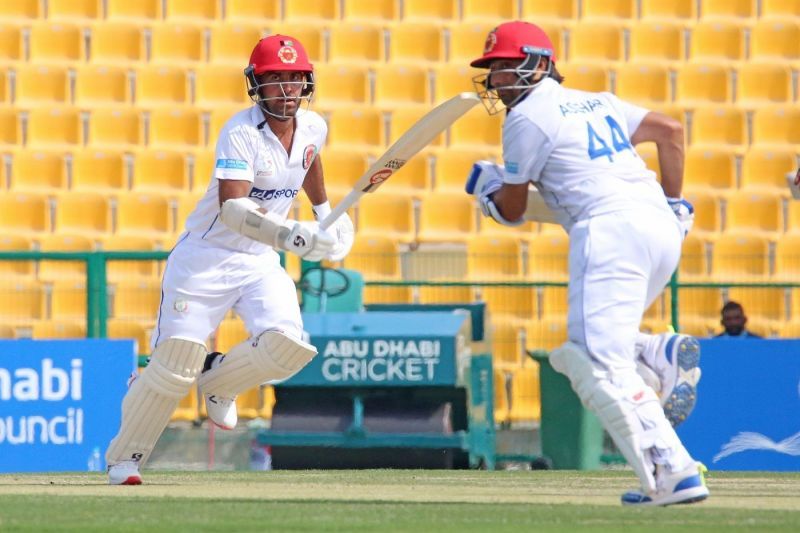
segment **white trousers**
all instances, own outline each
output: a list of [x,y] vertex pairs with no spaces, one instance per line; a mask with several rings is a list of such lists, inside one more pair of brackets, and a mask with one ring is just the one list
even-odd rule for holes
[[151,343],[153,348],[170,337],[177,337],[204,344],[231,308],[243,319],[249,335],[253,336],[269,329],[278,329],[295,338],[302,338],[302,321],[294,282],[280,265],[278,253],[273,252],[262,255],[253,255],[209,246],[190,237],[181,239],[170,254],[165,267],[162,285],[162,298]]
[[665,287],[678,264],[681,251],[681,231],[678,221],[671,212],[642,209],[611,213],[580,221],[570,229],[569,267],[570,273],[569,291],[568,334],[569,340],[585,348],[595,362],[605,369],[614,371],[635,369],[635,346],[643,313]]

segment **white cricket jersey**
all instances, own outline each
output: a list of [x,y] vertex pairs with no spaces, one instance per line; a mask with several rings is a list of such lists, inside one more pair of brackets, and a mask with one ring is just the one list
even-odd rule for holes
[[290,154],[288,154],[268,125],[258,128],[265,118],[259,107],[255,105],[237,113],[226,122],[222,129],[216,146],[215,167],[206,192],[186,221],[186,233],[182,238],[201,240],[213,246],[254,254],[265,254],[271,247],[239,234],[230,229],[219,220],[220,209],[218,195],[219,189],[218,180],[225,179],[250,181],[252,186],[248,197],[270,212],[286,217],[294,199],[302,187],[308,169],[325,142],[327,131],[327,125],[321,116],[314,112],[301,109],[296,116],[296,125]]
[[541,192],[546,203],[556,214],[559,221],[568,231],[576,221],[609,212],[634,208],[650,207],[670,211],[663,192],[656,179],[655,173],[648,169],[631,144],[630,139],[649,110],[624,102],[611,93],[594,93],[564,88],[555,80],[547,78],[508,113],[503,128],[504,181],[513,184],[533,182]]

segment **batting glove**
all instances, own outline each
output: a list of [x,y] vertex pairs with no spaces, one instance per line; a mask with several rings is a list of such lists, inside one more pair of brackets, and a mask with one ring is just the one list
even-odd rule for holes
[[667,197],[668,204],[678,219],[683,230],[684,239],[692,227],[694,219],[694,207],[690,202],[683,198],[675,198]]
[[[354,227],[349,215],[345,212],[336,219],[327,231],[335,238],[336,243],[326,258],[331,261],[340,261],[348,254],[352,247],[354,242]],[[315,219],[318,221],[325,219],[331,211],[331,207],[329,202],[323,202],[325,203],[313,206],[312,209]]]

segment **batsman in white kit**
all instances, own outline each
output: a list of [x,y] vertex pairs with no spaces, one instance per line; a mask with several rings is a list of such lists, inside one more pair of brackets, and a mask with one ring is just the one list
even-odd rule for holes
[[[591,93],[562,87],[552,43],[544,31],[534,24],[517,21],[502,24],[488,34],[483,54],[470,65],[489,70],[473,80],[489,112],[507,111],[503,127],[503,168],[488,162],[477,162],[467,182],[467,192],[476,195],[484,215],[511,226],[525,222],[529,184],[535,185],[549,212],[542,219],[554,216],[569,234],[568,341],[549,355],[552,366],[567,377],[585,406],[595,413],[641,481],[641,488],[622,495],[622,504],[644,506],[697,502],[708,497],[701,465],[693,460],[672,428],[687,417],[695,404],[700,344],[693,337],[672,334],[648,335],[638,332],[643,313],[661,292],[679,263],[681,244],[693,221],[693,207],[681,197],[684,154],[682,124],[668,117],[622,101],[610,93]],[[660,185],[633,147],[648,140],[656,143],[663,178]]]
[[[149,364],[132,383],[122,403],[121,428],[106,452],[110,484],[141,484],[140,468],[147,460],[179,402],[198,379],[211,421],[227,430],[237,425],[235,395],[269,381],[287,379],[306,365],[317,353],[315,348],[302,340],[303,328],[294,282],[281,266],[277,249],[296,254],[309,261],[340,260],[349,252],[353,242],[353,224],[345,213],[325,232],[317,222],[300,222],[286,218],[296,194],[303,188],[318,220],[330,213],[319,152],[327,137],[327,123],[307,107],[314,90],[313,67],[302,44],[290,36],[272,35],[257,42],[244,73],[253,106],[234,115],[223,127],[217,143],[215,168],[206,193],[186,221],[186,228],[167,259],[162,284],[162,295]],[[251,337],[223,355],[207,354],[205,342],[231,308],[242,318]]]

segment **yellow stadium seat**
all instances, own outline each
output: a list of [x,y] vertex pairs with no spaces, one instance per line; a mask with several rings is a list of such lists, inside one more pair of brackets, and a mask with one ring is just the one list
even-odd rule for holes
[[691,190],[712,188],[723,191],[732,189],[736,187],[736,157],[733,151],[725,148],[689,148],[686,153],[684,177],[684,187],[687,191]]
[[67,23],[38,21],[31,25],[29,40],[29,61],[34,64],[72,63],[85,60],[85,50],[82,30],[79,26]]
[[381,191],[381,194],[371,195],[359,203],[359,233],[370,234],[379,234],[388,236],[402,243],[409,243],[415,240],[415,229],[413,199],[409,196],[388,194]]
[[631,20],[637,18],[637,0],[583,0],[582,5],[582,15],[583,19],[591,19],[610,20],[615,21],[620,20]]
[[651,22],[641,22],[631,27],[630,40],[630,49],[629,60],[635,62],[641,62],[650,64],[657,63],[676,65],[686,59],[686,44],[684,35],[685,29],[680,23],[660,20]]
[[194,87],[195,91],[195,106],[204,109],[211,109],[220,105],[229,106],[238,104],[243,108],[250,104],[251,100],[247,94],[246,82],[241,68],[237,66],[226,66],[216,64],[200,66],[195,69]]
[[333,110],[330,116],[328,138],[329,145],[341,148],[376,150],[385,145],[384,122],[382,113],[374,108],[342,107]]
[[717,104],[730,103],[732,99],[731,71],[723,65],[711,63],[687,63],[677,70],[677,79],[675,100],[685,106],[700,106],[710,104]]
[[1,191],[0,196],[0,227],[4,234],[32,238],[51,231],[51,221],[49,200],[45,193],[39,192],[27,192]]
[[792,281],[800,278],[800,233],[796,232],[791,232],[783,235],[778,240],[775,249],[775,278],[778,280]]
[[49,149],[72,150],[83,143],[80,111],[72,106],[62,108],[39,108],[31,110],[28,116],[26,146],[30,148],[41,149]]
[[742,162],[742,177],[741,184],[743,188],[756,190],[765,189],[772,190],[788,195],[785,176],[797,168],[796,153],[790,148],[775,149],[768,146],[763,148],[754,147],[747,151]]
[[136,84],[135,91],[137,107],[145,108],[168,106],[172,108],[188,103],[188,87],[186,70],[178,66],[150,65],[138,68],[135,72]]
[[761,0],[760,6],[761,8],[760,16],[766,18],[782,18],[787,19],[796,18],[800,18],[800,3],[796,0]]
[[473,23],[464,22],[462,23],[456,23],[449,27],[449,47],[448,62],[456,66],[463,66],[481,55],[482,47],[490,31],[496,27],[497,23],[490,20],[477,20]]
[[0,338],[5,339],[12,339],[16,338],[16,331],[14,327],[6,324],[0,324]]
[[149,351],[150,341],[150,334],[151,328],[145,326],[141,321],[110,318],[107,321],[107,337],[113,339],[132,339],[136,341],[135,346],[136,353],[145,353]]
[[564,86],[569,88],[594,92],[599,92],[608,91],[610,87],[609,70],[598,64],[586,63],[567,63],[558,65],[558,70],[564,77]]
[[87,65],[79,67],[76,71],[73,100],[75,105],[84,109],[88,109],[103,106],[119,106],[128,104],[131,100],[130,87],[127,71],[121,67],[111,67],[103,65]]
[[33,20],[43,16],[41,0],[16,0],[9,2],[4,2],[0,4],[0,18],[6,21],[14,23],[29,23]]
[[30,191],[51,192],[66,189],[67,185],[67,173],[64,156],[61,152],[23,150],[16,152],[13,158],[10,179],[12,189],[18,191]]
[[198,25],[211,23],[216,18],[221,16],[220,10],[221,8],[219,0],[170,0],[165,3],[165,19],[173,21],[179,21]]
[[527,350],[545,350],[549,351],[558,347],[568,340],[566,316],[554,316],[543,319],[534,319],[526,321],[525,326],[526,341],[525,345]]
[[569,242],[568,235],[564,231],[560,233],[549,233],[533,235],[528,239],[528,253],[527,274],[528,278],[534,281],[567,281],[569,273],[568,266]]
[[443,191],[459,193],[463,194],[466,180],[470,173],[475,162],[482,159],[486,160],[491,159],[489,151],[457,150],[448,149],[436,153],[434,165],[435,170],[434,175],[434,189],[438,191]]
[[743,21],[757,16],[757,6],[758,0],[702,0],[701,19],[717,19]]
[[785,288],[765,288],[761,287],[755,288],[731,287],[728,292],[728,300],[736,301],[742,305],[748,318],[748,329],[754,329],[754,323],[763,322],[763,331],[768,337],[770,329],[777,329],[778,325],[770,322],[777,322],[786,320],[789,315],[789,309],[787,305],[787,293]]
[[0,64],[12,64],[24,60],[21,31],[19,27],[5,23],[6,19],[0,18]]
[[521,0],[521,19],[536,21],[538,26],[540,20],[548,22],[556,21],[560,23],[565,23],[569,24],[578,19],[579,13],[578,0]]
[[235,114],[246,108],[240,105],[235,105],[233,106],[219,106],[211,109],[209,117],[208,132],[208,147],[213,150],[216,144],[217,139],[222,128]]
[[352,250],[344,260],[344,267],[361,272],[367,280],[399,280],[401,276],[400,251],[398,242],[389,236],[377,234],[363,234],[358,231]]
[[[326,188],[329,194],[335,192],[341,194],[346,194],[352,190],[353,185],[357,179],[365,173],[369,165],[367,155],[363,151],[341,150],[333,148],[325,148],[320,155],[323,166],[324,176]],[[386,183],[381,186],[386,188]]]
[[196,152],[189,160],[192,185],[191,192],[201,194],[205,193],[208,188],[213,175],[216,162],[215,153],[213,149]]
[[44,288],[39,282],[30,280],[16,280],[2,279],[0,283],[0,323],[13,326],[30,324],[34,320],[45,318],[46,309]]
[[695,281],[707,278],[709,265],[705,240],[692,229],[683,240],[679,269],[679,280],[684,281]]
[[166,22],[152,26],[150,61],[159,64],[169,64],[179,66],[184,65],[188,62],[205,61],[204,29],[188,24],[175,24]]
[[406,162],[401,169],[395,172],[390,179],[381,185],[381,190],[394,194],[409,196],[418,199],[426,196],[431,187],[430,164],[428,156],[424,152],[416,155]]
[[126,235],[144,236],[164,241],[172,231],[172,221],[170,203],[166,197],[159,194],[139,194],[132,192],[119,197],[117,201],[117,235]]
[[105,193],[118,193],[127,188],[127,171],[125,157],[122,152],[102,151],[90,149],[77,151],[73,155],[71,189],[77,190],[91,191]]
[[170,193],[175,194],[188,190],[188,173],[186,157],[183,153],[177,152],[157,150],[149,150],[136,153],[133,166],[132,188],[138,192]]
[[[28,278],[32,278],[34,274],[34,261],[8,261],[0,261],[0,279],[6,279],[10,280]],[[0,236],[0,251],[29,251],[33,249],[33,242],[31,238],[20,234],[4,235]],[[8,231],[0,221],[0,227],[4,232]],[[0,205],[2,205],[2,199],[6,194],[0,195]]]
[[800,145],[800,106],[776,106],[757,109],[753,116],[753,145],[768,146],[775,148],[784,148],[797,150],[797,146]]
[[142,280],[122,282],[116,284],[113,289],[113,317],[119,319],[150,319],[156,316],[161,300],[161,280]]
[[448,22],[457,20],[459,16],[458,2],[455,0],[403,0],[403,22],[417,22],[442,24]]
[[488,310],[493,317],[502,316],[522,320],[529,320],[537,315],[538,311],[538,295],[536,287],[516,286],[487,286],[480,289],[480,299],[486,302]]
[[225,353],[238,344],[250,337],[243,321],[238,318],[225,318],[219,325],[215,334],[215,350]]
[[400,15],[399,3],[395,0],[372,0],[368,2],[349,1],[343,2],[342,17],[345,22],[371,22],[390,23],[396,21]]
[[645,105],[652,102],[667,102],[671,100],[670,87],[670,74],[666,66],[637,64],[626,64],[616,68],[616,93],[621,99]]
[[[163,17],[161,0],[139,0],[132,2],[129,0],[105,0],[106,10],[106,16],[108,21],[132,23],[143,25],[152,23]],[[229,4],[233,0],[227,0]]]
[[368,104],[370,100],[369,77],[369,72],[366,66],[361,65],[335,64],[322,64],[314,66],[314,105],[318,104],[323,107],[334,107],[340,105],[351,106]]
[[93,238],[97,238],[110,232],[112,228],[111,208],[109,198],[100,193],[87,191],[63,191],[56,196],[54,233],[79,234]]
[[[482,0],[461,0],[462,19],[464,22],[499,23],[517,18],[517,0],[496,0],[491,2],[487,2]],[[479,49],[480,45],[485,39],[485,34],[484,39],[476,41],[476,49]]]
[[69,87],[68,72],[66,68],[52,65],[17,64],[15,68],[15,105],[24,109],[45,106],[50,107],[54,105],[66,104],[69,100]]
[[[115,259],[106,261],[106,273],[107,281],[111,284],[134,279],[156,279],[156,262],[147,260],[119,260]],[[101,246],[104,251],[152,251],[162,249],[161,241],[142,235],[113,234],[101,238]]]
[[462,193],[452,192],[431,192],[424,196],[420,209],[419,228],[417,239],[421,242],[429,243],[438,242],[460,242],[465,243],[475,231],[476,223],[476,208],[472,198]]
[[[270,27],[270,34],[280,34],[290,36],[300,41],[305,49],[311,62],[315,65],[327,61],[325,45],[325,29],[313,24],[309,24],[304,22],[294,23],[292,21],[286,20],[285,22],[277,23]],[[245,57],[249,58],[249,54]]]
[[505,371],[495,367],[493,370],[494,406],[494,420],[496,424],[505,425],[509,423],[509,405],[507,381],[507,376]]
[[768,232],[782,232],[784,227],[783,212],[783,201],[780,191],[762,191],[740,190],[732,192],[727,198],[726,215],[726,231],[733,230],[750,230]]
[[511,397],[510,418],[511,422],[535,422],[541,420],[541,399],[539,375],[539,365],[535,365],[514,370],[511,380]]
[[521,367],[523,363],[524,351],[522,329],[519,324],[508,320],[503,317],[495,317],[491,325],[491,343],[493,367],[508,370]]
[[692,30],[689,53],[690,60],[694,62],[723,62],[740,61],[746,58],[746,45],[744,29],[735,23],[727,23],[719,21],[699,22]]
[[[780,326],[779,333],[779,338],[791,339],[795,339],[800,338],[800,321],[791,321],[793,322],[785,322]],[[793,320],[797,319],[793,317]]]
[[540,316],[544,319],[551,319],[555,317],[563,317],[567,316],[568,310],[568,291],[567,287],[548,286],[540,289],[541,294],[540,305]]
[[404,106],[415,106],[429,108],[431,97],[428,70],[424,67],[409,65],[387,65],[374,68],[375,84],[374,105],[384,109],[392,110]]
[[697,17],[697,12],[698,2],[695,0],[640,0],[640,16],[643,21],[656,20],[662,20],[670,22],[676,22],[688,25],[693,23]]
[[750,55],[755,60],[785,61],[795,66],[800,59],[800,47],[798,43],[800,39],[800,22],[796,19],[772,19],[760,19],[753,28],[751,37],[752,41]]
[[93,109],[89,115],[88,126],[87,145],[93,149],[106,150],[131,151],[143,142],[140,121],[140,112],[134,107],[120,109],[116,108]]
[[788,217],[788,227],[789,231],[794,232],[800,232],[800,202],[791,201],[789,202]]
[[[85,282],[86,276],[86,267],[84,261],[76,260],[44,260],[39,263],[38,272],[38,279],[45,281],[65,280]],[[39,237],[39,250],[46,251],[85,252],[94,251],[95,247],[93,240],[84,235],[64,234],[45,234]]]
[[383,29],[379,26],[360,23],[354,24],[337,24],[330,29],[329,54],[329,62],[338,63],[349,65],[360,64],[370,64],[384,61],[385,57],[384,34]]
[[32,323],[32,334],[31,338],[36,340],[51,339],[73,339],[86,338],[87,333],[85,323],[79,323],[72,321],[50,320],[42,320]]
[[180,110],[174,109],[155,109],[149,113],[148,129],[149,133],[148,146],[158,149],[191,150],[198,148],[203,144],[202,116],[199,111],[191,109]]
[[292,2],[284,2],[283,9],[283,17],[287,22],[319,25],[326,24],[330,24],[342,17],[337,0],[297,0]]
[[722,291],[718,288],[692,288],[680,288],[678,292],[678,302],[679,316],[682,322],[689,317],[701,317],[706,320],[712,320],[719,324],[720,311],[723,304],[722,299]]
[[787,104],[792,101],[793,88],[792,81],[792,70],[788,65],[776,63],[765,63],[760,61],[744,63],[738,70],[737,79],[736,105],[748,108],[754,108],[765,105]]
[[697,108],[692,115],[693,123],[691,134],[691,146],[696,147],[726,147],[742,154],[748,142],[747,113],[743,109],[731,107],[709,107]]
[[495,235],[500,234],[516,236],[519,239],[524,240],[537,232],[538,230],[536,223],[528,221],[520,225],[511,227],[500,224],[489,217],[481,217],[479,220],[479,232],[483,235]]
[[399,63],[426,64],[445,61],[445,46],[443,33],[439,27],[433,24],[414,23],[414,24],[405,23],[393,27],[390,32],[388,57],[390,62]]
[[47,0],[47,19],[53,20],[82,23],[90,22],[94,19],[102,17],[102,3],[97,0]]
[[104,22],[97,22],[91,29],[90,61],[97,64],[120,67],[133,65],[146,59],[143,30],[134,23],[121,21],[115,22]]
[[268,23],[276,21],[281,18],[281,0],[262,0],[258,2],[253,2],[250,0],[226,0],[225,5],[225,17],[227,22],[244,23],[250,23],[254,22],[263,23]]
[[473,280],[487,281],[504,280],[511,278],[521,279],[523,274],[522,265],[521,243],[512,236],[501,237],[497,236],[472,235],[467,242],[467,269],[468,277]]
[[704,189],[690,188],[684,192],[684,197],[695,207],[695,217],[691,233],[696,233],[700,232],[703,236],[712,237],[721,230],[721,203],[720,194],[713,190],[709,189]]
[[[264,32],[261,25],[253,24],[252,20],[238,20],[234,24],[229,23],[219,24],[210,28],[209,62],[229,66],[237,65],[248,58],[258,42],[263,36]],[[238,68],[242,87],[245,85],[241,68]],[[248,2],[247,3],[254,6],[261,6],[261,2]]]
[[449,131],[449,148],[460,150],[473,150],[483,152],[501,147],[502,119],[502,114],[488,115],[483,106],[476,106],[452,125]]
[[569,61],[603,64],[625,60],[624,38],[622,26],[618,23],[606,22],[580,22],[570,34]]
[[480,74],[485,71],[467,66],[469,65],[449,64],[439,64],[432,67],[432,71],[434,78],[434,87],[433,98],[435,103],[440,103],[462,92],[471,92],[475,91],[472,79],[475,76]]
[[16,148],[17,144],[21,142],[21,129],[18,110],[7,107],[0,107],[0,149],[11,148]]
[[202,197],[203,193],[191,192],[178,196],[175,226],[177,233],[181,233],[184,229],[186,220],[191,213],[195,208]]
[[753,232],[731,232],[724,233],[714,242],[712,256],[712,275],[716,280],[731,281],[736,281],[748,279],[765,279],[769,274],[769,239]]

